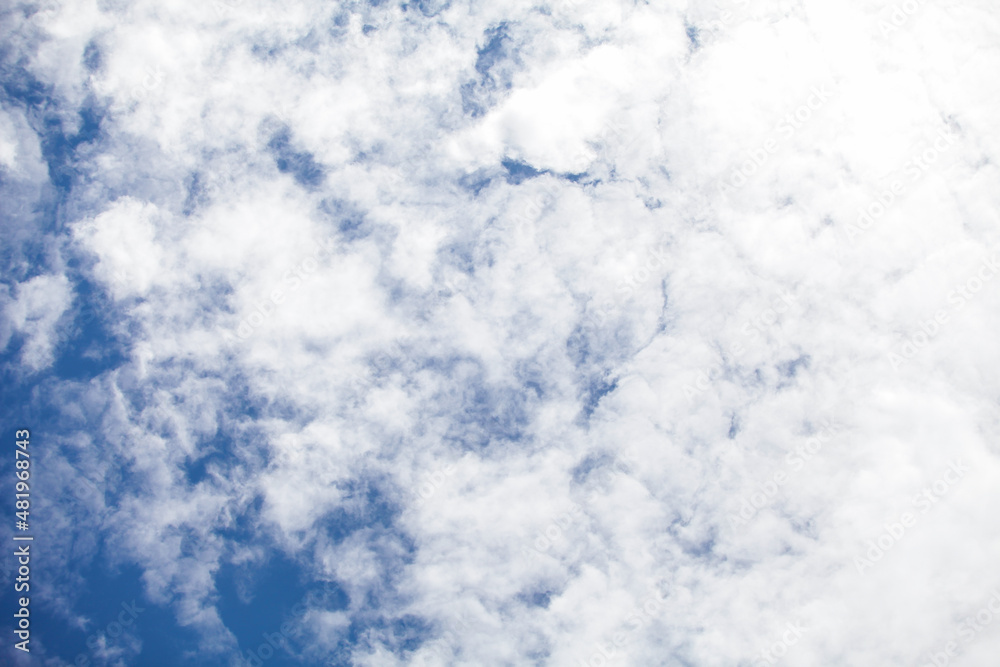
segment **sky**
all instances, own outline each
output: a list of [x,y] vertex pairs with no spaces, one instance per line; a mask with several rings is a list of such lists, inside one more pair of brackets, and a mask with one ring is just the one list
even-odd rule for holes
[[[14,667],[534,665],[708,667],[995,667],[1000,641],[1000,347],[1000,11],[991,0],[500,0],[496,2],[256,0],[10,0],[0,6],[0,483],[4,501],[0,663]],[[19,429],[31,430],[31,652],[15,647],[15,439]]]

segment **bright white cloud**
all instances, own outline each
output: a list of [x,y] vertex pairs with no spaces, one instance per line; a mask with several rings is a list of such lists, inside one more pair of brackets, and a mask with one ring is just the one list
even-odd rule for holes
[[[227,563],[264,559],[226,531],[245,516],[255,538],[271,540],[321,580],[336,580],[351,597],[347,610],[313,609],[305,616],[315,660],[333,650],[352,622],[367,629],[350,649],[355,664],[496,664],[923,665],[957,633],[954,621],[979,610],[996,587],[998,458],[995,369],[1000,277],[996,263],[996,11],[983,1],[952,8],[923,2],[901,18],[877,2],[725,3],[715,9],[571,1],[532,5],[290,3],[277,11],[251,2],[65,6],[42,18],[30,71],[65,100],[65,119],[90,96],[106,112],[97,142],[82,155],[58,256],[84,257],[82,273],[113,298],[126,361],[83,394],[118,398],[78,412],[144,482],[96,511],[114,514],[108,536],[145,569],[145,590],[200,633],[203,650],[232,652],[235,638],[217,610],[216,574]],[[77,276],[69,270],[19,281],[5,292],[3,341],[22,334],[21,363],[35,371],[52,364]],[[0,165],[13,173],[29,162],[28,121],[11,111],[0,118]],[[990,625],[967,646],[963,665],[986,664],[1000,637]],[[403,649],[390,624],[405,617],[427,625],[424,644]],[[969,469],[941,495],[934,488],[958,460]],[[92,72],[78,64],[91,40],[101,55]],[[193,485],[184,470],[204,457],[207,476]],[[110,453],[89,460],[101,468],[117,465]],[[337,536],[331,516],[355,528]],[[904,512],[914,525],[894,534]]]
[[7,343],[12,333],[24,336],[19,355],[21,364],[30,371],[41,371],[53,362],[55,349],[59,341],[60,332],[57,326],[61,317],[72,301],[71,286],[64,275],[39,275],[16,286],[14,294],[5,304],[2,340]]

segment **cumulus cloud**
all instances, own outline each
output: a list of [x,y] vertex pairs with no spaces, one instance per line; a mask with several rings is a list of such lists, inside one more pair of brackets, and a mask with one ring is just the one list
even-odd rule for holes
[[4,309],[4,322],[0,331],[0,340],[9,346],[12,336],[22,337],[19,352],[19,362],[26,370],[39,371],[52,364],[59,336],[57,324],[71,302],[70,283],[64,275],[37,275],[36,277],[15,285],[14,295],[7,297]]
[[[996,168],[996,11],[987,3],[725,2],[710,6],[564,0],[491,4],[221,0],[213,3],[63,3],[6,12],[0,150],[6,248],[0,341],[45,392],[30,399],[50,416],[48,533],[64,587],[39,599],[55,617],[79,623],[91,563],[134,568],[145,601],[167,611],[190,664],[239,664],[288,618],[297,630],[268,651],[305,664],[924,665],[954,641],[966,664],[988,664],[999,640],[993,625],[957,626],[986,606],[996,586],[997,391]],[[289,587],[328,586],[298,609],[258,579],[279,561],[290,567]],[[151,641],[140,624],[129,641],[100,646],[98,660],[145,660]],[[260,630],[231,610],[245,607],[276,624]]]

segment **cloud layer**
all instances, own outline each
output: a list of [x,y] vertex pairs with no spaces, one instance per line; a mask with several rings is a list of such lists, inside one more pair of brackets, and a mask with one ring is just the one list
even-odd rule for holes
[[[352,2],[80,2],[4,9],[0,119],[0,199],[4,239],[0,332],[11,419],[26,420],[48,443],[38,471],[49,588],[36,596],[53,623],[97,633],[108,621],[84,605],[94,575],[134,577],[140,602],[166,613],[187,664],[243,665],[264,639],[237,615],[274,615],[270,664],[443,665],[927,665],[944,656],[970,666],[995,664],[1000,626],[977,616],[999,588],[998,455],[998,243],[998,15],[991,3],[737,2],[706,5],[558,0],[550,3]],[[93,664],[155,664],[143,615],[129,636],[88,652]],[[37,650],[25,664],[71,665],[76,653],[41,633]],[[268,603],[268,576],[281,571],[299,588],[286,604]]]

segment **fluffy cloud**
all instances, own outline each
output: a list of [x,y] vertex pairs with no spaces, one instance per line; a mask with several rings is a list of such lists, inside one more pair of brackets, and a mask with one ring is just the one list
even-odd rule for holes
[[[34,276],[8,260],[2,341],[23,337],[18,363],[35,372],[50,367],[73,337],[73,301],[89,299],[119,356],[85,380],[54,374],[45,380],[63,402],[50,475],[69,493],[75,470],[86,470],[100,492],[51,510],[69,533],[95,531],[141,571],[145,595],[195,632],[203,661],[222,664],[245,646],[223,612],[226,568],[263,567],[279,552],[313,582],[335,583],[347,598],[313,600],[301,616],[302,640],[289,651],[306,664],[493,664],[906,665],[927,663],[958,631],[953,620],[978,612],[995,588],[997,455],[997,361],[996,170],[994,10],[988,4],[736,3],[707,7],[575,1],[468,6],[455,3],[264,3],[75,3],[6,17],[24,65],[5,64],[4,76],[44,88],[51,108],[14,93],[0,123],[2,187],[30,202],[52,200],[57,213],[11,245],[18,257],[44,246]],[[968,664],[986,664],[998,641],[991,625],[962,645]],[[70,617],[83,573],[51,605]],[[4,227],[24,229],[30,210]]]
[[4,320],[0,327],[0,341],[9,346],[12,334],[23,338],[19,352],[19,362],[28,371],[38,371],[46,368],[52,364],[59,336],[57,324],[69,305],[72,297],[69,280],[63,275],[46,274],[36,276],[22,283],[16,284],[14,294],[5,298]]

